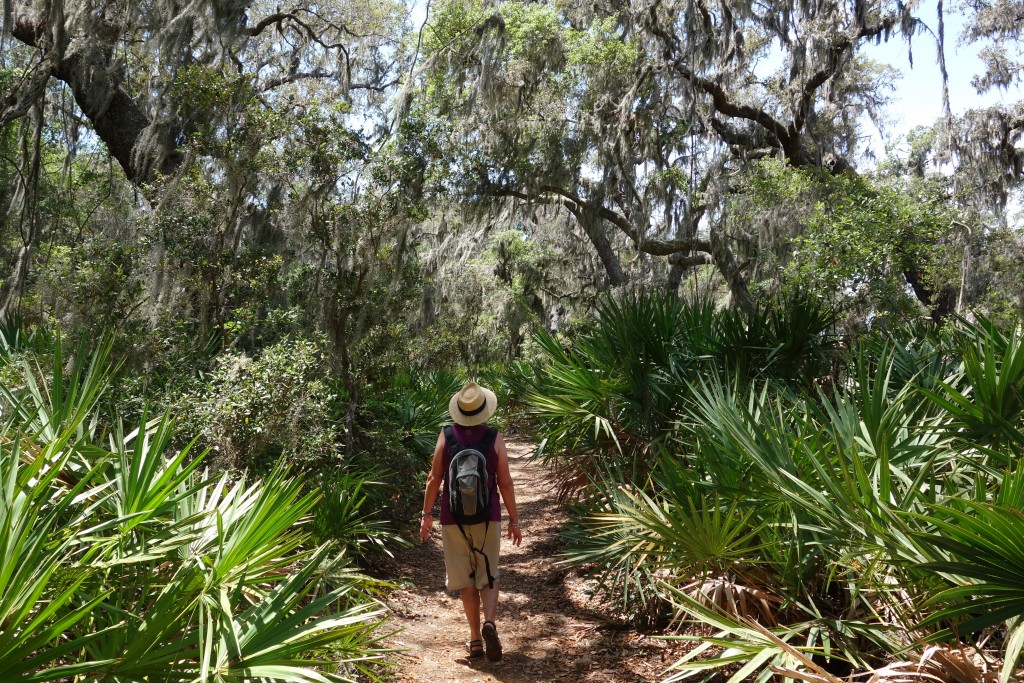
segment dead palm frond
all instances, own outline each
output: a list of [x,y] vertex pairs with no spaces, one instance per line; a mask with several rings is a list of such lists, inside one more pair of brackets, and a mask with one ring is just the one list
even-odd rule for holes
[[759,588],[743,584],[729,577],[712,577],[691,583],[681,589],[697,602],[705,606],[717,608],[723,612],[739,618],[754,620],[770,626],[777,626],[776,611],[782,599]]
[[848,683],[852,680],[863,680],[868,683],[996,683],[998,678],[995,671],[990,670],[986,662],[971,648],[958,648],[942,646],[929,646],[916,661],[897,661],[870,672],[854,675],[845,681],[815,666],[811,671],[772,667],[774,672],[785,679],[801,680],[810,683]]

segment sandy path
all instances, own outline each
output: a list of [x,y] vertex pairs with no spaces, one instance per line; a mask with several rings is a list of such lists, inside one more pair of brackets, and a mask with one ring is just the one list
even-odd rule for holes
[[500,681],[510,683],[545,681],[585,681],[624,683],[658,680],[670,654],[664,643],[637,634],[620,622],[611,621],[592,609],[582,581],[555,564],[560,544],[559,533],[566,517],[547,490],[545,468],[528,460],[534,444],[512,437],[507,442],[524,540],[519,549],[503,538],[501,553],[501,593],[497,623],[505,654],[500,663],[466,659],[465,645],[469,633],[457,594],[446,593],[440,537],[437,527],[430,541],[400,552],[388,573],[408,587],[392,592],[387,601],[393,615],[388,625],[403,630],[386,641],[386,645],[404,650],[394,657],[396,681],[449,682]]

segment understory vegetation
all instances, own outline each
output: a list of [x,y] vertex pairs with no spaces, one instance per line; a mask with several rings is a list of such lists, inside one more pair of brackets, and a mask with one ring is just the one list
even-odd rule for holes
[[[478,378],[497,389],[507,419],[536,436],[563,503],[575,510],[561,560],[592,575],[597,592],[633,623],[697,645],[666,672],[666,681],[716,675],[732,681],[782,679],[835,683],[860,672],[882,680],[1013,681],[1024,647],[1024,515],[1024,472],[1018,456],[1024,440],[1024,329],[984,318],[887,326],[850,338],[825,302],[800,292],[766,303],[751,317],[699,297],[691,300],[639,293],[602,299],[587,324],[563,333],[537,332],[529,359],[479,372]],[[347,453],[336,386],[307,377],[302,343],[252,359],[231,385],[222,369],[240,359],[220,353],[203,397],[190,381],[161,409],[121,392],[126,378],[111,335],[65,350],[65,334],[8,325],[2,334],[2,539],[7,558],[0,595],[5,623],[19,623],[0,663],[6,676],[39,680],[144,680],[158,672],[167,680],[367,680],[385,676],[380,640],[389,630],[377,597],[389,587],[365,572],[374,554],[394,549],[419,503],[421,480],[450,396],[466,377],[445,369],[395,374],[359,412],[354,451]],[[223,459],[225,433],[245,458]]]
[[638,297],[603,306],[591,329],[570,342],[543,337],[544,371],[527,380],[527,404],[545,438],[542,455],[557,466],[564,496],[578,509],[564,561],[593,570],[601,591],[634,619],[662,627],[673,623],[699,645],[672,667],[674,681],[722,668],[730,681],[773,678],[834,683],[853,673],[874,673],[876,680],[1013,681],[1024,646],[1024,514],[1024,469],[1020,461],[1024,407],[1024,328],[960,319],[943,328],[902,326],[871,332],[843,349],[823,308],[808,298],[791,298],[745,324],[705,303]]
[[[259,475],[213,469],[194,439],[184,444],[169,413],[140,415],[132,423],[105,409],[117,389],[108,340],[65,357],[59,335],[47,340],[16,335],[3,338],[3,425],[0,431],[0,544],[5,552],[0,581],[0,614],[5,625],[0,674],[4,679],[49,681],[354,680],[357,672],[374,677],[381,654],[376,644],[383,615],[374,596],[382,587],[362,574],[353,559],[361,545],[388,537],[360,515],[358,474],[341,489],[311,487],[282,463]],[[303,522],[327,516],[326,527]]]

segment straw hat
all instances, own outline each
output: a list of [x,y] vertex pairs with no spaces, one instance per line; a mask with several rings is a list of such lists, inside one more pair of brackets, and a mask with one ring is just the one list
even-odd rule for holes
[[454,422],[463,426],[474,426],[482,424],[495,412],[497,406],[495,393],[490,390],[479,386],[474,382],[470,382],[452,397],[449,404],[449,412]]

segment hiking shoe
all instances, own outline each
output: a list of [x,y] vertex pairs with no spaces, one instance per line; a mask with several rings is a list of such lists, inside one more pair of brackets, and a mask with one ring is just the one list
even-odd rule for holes
[[471,641],[467,644],[468,656],[469,659],[475,659],[484,657],[484,645],[482,640],[477,639]]
[[482,628],[482,636],[485,644],[486,652],[486,656],[489,661],[495,662],[501,660],[502,656],[502,647],[497,632],[495,624],[490,621],[485,621]]

